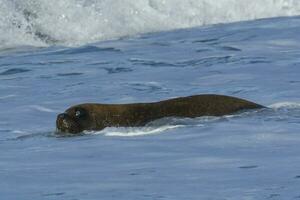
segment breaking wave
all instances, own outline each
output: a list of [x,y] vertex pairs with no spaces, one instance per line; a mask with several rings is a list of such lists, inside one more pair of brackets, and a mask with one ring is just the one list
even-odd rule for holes
[[286,16],[294,16],[300,14],[300,2],[296,0],[221,0],[217,1],[203,0],[109,0],[62,0],[53,2],[48,0],[0,0],[0,49],[13,48],[17,46],[37,46],[62,45],[71,46],[82,45],[93,42],[120,38],[143,33],[185,28],[220,23],[224,23],[273,17]]

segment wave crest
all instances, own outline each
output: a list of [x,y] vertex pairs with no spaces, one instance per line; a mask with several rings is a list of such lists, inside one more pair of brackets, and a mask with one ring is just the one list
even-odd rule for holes
[[258,0],[254,1],[224,0],[217,1],[203,0],[134,0],[103,0],[99,1],[95,0],[63,0],[54,2],[46,0],[0,0],[0,48],[8,48],[22,45],[45,46],[57,44],[71,46],[112,39],[143,33],[192,27],[210,24],[221,23],[272,17],[285,16],[292,16],[300,14],[300,2],[295,0]]

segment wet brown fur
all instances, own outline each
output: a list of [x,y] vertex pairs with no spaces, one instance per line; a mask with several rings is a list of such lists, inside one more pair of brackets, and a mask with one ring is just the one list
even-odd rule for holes
[[[237,112],[242,110],[251,109],[263,108],[263,106],[243,99],[221,95],[197,95],[193,96],[176,98],[152,103],[115,104],[94,104],[90,103],[77,105],[66,110],[65,114],[67,115],[65,123],[67,123],[69,128],[64,127],[62,120],[58,116],[57,121],[57,129],[62,132],[77,133],[81,132],[84,130],[100,130],[106,127],[126,127],[143,126],[149,122],[158,119],[166,117],[184,117],[193,118],[203,116],[220,116]],[[75,112],[80,108],[86,115],[80,119],[76,119]]]

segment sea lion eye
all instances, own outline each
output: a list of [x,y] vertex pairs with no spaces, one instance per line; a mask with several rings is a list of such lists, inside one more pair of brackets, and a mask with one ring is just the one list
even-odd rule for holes
[[78,109],[75,113],[75,116],[78,117],[82,114],[81,113]]
[[85,113],[84,109],[79,108],[75,110],[75,116],[76,118],[80,118],[84,117],[86,113]]

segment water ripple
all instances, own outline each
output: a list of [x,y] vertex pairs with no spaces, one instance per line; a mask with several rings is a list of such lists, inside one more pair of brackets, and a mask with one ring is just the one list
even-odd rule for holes
[[72,72],[74,73],[58,73],[57,76],[75,76],[82,75],[85,73],[76,72]]
[[20,73],[23,73],[31,71],[32,70],[21,68],[11,68],[13,69],[9,69],[0,73],[0,75],[4,76],[5,75],[12,75]]
[[219,39],[219,38],[211,38],[209,39],[196,40],[191,43],[211,43],[209,44],[214,43],[220,40]]
[[230,51],[243,51],[240,49],[235,47],[229,46],[224,46],[220,47],[221,50]]
[[134,58],[129,59],[129,61],[134,65],[142,65],[154,67],[177,67],[177,66],[171,63],[165,62],[163,61],[149,60]]
[[199,65],[208,66],[206,67],[211,66],[217,64],[229,63],[231,60],[232,56],[211,56],[213,57],[208,57],[200,59],[194,60],[196,59],[192,60],[182,61],[176,63],[177,66],[194,66]]
[[147,83],[132,83],[128,84],[130,88],[135,90],[140,91],[155,92],[163,89],[163,88],[159,83],[153,82],[149,82]]
[[104,47],[88,46],[84,46],[84,47],[69,49],[61,51],[60,54],[79,54],[86,53],[103,52],[121,52],[121,50],[113,47]]
[[110,68],[106,67],[104,68],[108,73],[109,74],[113,74],[118,73],[129,72],[133,71],[133,70],[129,68],[122,67]]

